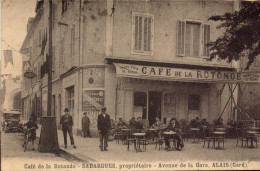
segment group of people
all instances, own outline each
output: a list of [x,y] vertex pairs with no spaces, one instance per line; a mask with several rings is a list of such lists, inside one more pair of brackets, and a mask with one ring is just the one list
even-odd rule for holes
[[[137,117],[137,120],[135,120],[135,117],[134,117],[130,119],[129,124],[128,124],[121,118],[120,117],[116,123],[113,119],[111,119],[111,123],[112,129],[121,130],[119,129],[127,128],[135,130],[143,130],[148,128],[149,126],[149,124],[148,120],[142,119],[141,117]],[[160,119],[157,116],[156,121]]]
[[[180,125],[176,118],[172,118],[170,121],[168,126],[167,127],[163,127],[163,123],[160,120],[158,116],[157,118],[156,116],[155,121],[150,127],[155,129],[155,136],[157,137],[161,137],[163,132],[168,131],[176,132],[176,134],[172,135],[166,135],[164,136],[165,140],[166,150],[170,150],[170,139],[176,139],[177,141],[177,150],[181,151],[184,146],[182,138],[182,129],[181,131]],[[134,117],[129,121],[129,124],[128,124],[121,118],[120,117],[117,123],[116,122],[115,124],[113,120],[111,120],[112,125],[115,130],[119,130],[124,128],[128,128],[133,130],[134,132],[137,131],[145,131],[149,126],[149,125],[148,121],[144,120],[140,117],[137,118],[137,122]]]
[[[97,129],[98,127],[100,145],[99,146],[101,151],[108,151],[108,136],[111,128],[115,128],[115,130],[125,128],[129,128],[135,130],[144,130],[149,127],[149,122],[144,122],[141,117],[137,117],[137,122],[134,117],[130,120],[128,125],[122,118],[119,118],[118,122],[114,123],[113,119],[110,119],[110,116],[106,112],[106,108],[102,106],[101,112],[98,116],[97,123]],[[184,146],[182,138],[182,125],[178,122],[176,118],[172,118],[169,123],[168,127],[163,127],[162,128],[163,124],[157,116],[154,123],[151,126],[151,128],[156,128],[156,137],[161,137],[162,132],[169,131],[176,132],[176,134],[170,135],[164,135],[165,140],[166,150],[170,150],[170,144],[169,139],[177,139],[177,150],[181,150]],[[67,148],[67,134],[69,134],[71,145],[76,148],[72,132],[73,120],[72,116],[69,113],[69,109],[65,107],[64,114],[60,119],[60,123],[62,127],[65,148]],[[38,129],[36,118],[32,114],[29,120],[25,125],[28,129],[32,129],[31,139],[34,146],[34,141],[36,138],[36,129]],[[206,118],[201,120],[197,117],[189,122],[189,128],[208,128],[209,124]],[[90,124],[90,120],[85,112],[82,118],[82,131],[84,137],[91,137],[89,128]],[[223,127],[223,118],[218,118],[214,125],[216,127]]]

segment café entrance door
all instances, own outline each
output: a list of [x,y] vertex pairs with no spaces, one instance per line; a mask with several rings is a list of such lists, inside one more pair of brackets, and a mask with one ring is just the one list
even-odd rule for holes
[[159,117],[160,120],[161,118],[161,104],[162,96],[162,92],[156,92],[150,91],[149,94],[149,100],[148,115],[148,119],[150,127],[155,121],[155,118],[158,117]]

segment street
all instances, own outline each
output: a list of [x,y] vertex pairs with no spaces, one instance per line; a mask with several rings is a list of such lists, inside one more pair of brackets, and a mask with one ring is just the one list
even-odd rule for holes
[[32,146],[30,141],[28,145],[25,153],[23,147],[22,149],[23,139],[23,133],[5,133],[1,132],[1,148],[2,170],[13,170],[30,169],[37,168],[40,164],[44,166],[44,168],[47,164],[60,163],[65,163],[69,164],[73,162],[75,163],[77,162],[72,160],[72,159],[65,155],[59,154],[45,153],[41,153],[37,151],[38,144],[38,140],[36,140],[35,145],[35,151],[32,150]]

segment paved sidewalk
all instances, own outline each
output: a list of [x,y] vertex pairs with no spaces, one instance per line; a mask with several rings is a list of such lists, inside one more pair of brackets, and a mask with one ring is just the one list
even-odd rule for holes
[[[113,161],[141,162],[145,162],[176,161],[241,161],[260,161],[260,147],[252,149],[248,148],[241,148],[241,142],[237,148],[236,145],[236,139],[227,139],[225,143],[225,149],[223,150],[208,149],[207,147],[203,148],[203,142],[193,144],[190,138],[188,142],[184,142],[185,147],[184,147],[183,151],[172,151],[168,152],[164,150],[155,149],[155,144],[148,144],[146,152],[136,152],[132,144],[130,147],[130,151],[127,150],[127,145],[123,145],[121,142],[118,144],[114,141],[109,141],[108,146],[108,151],[102,153],[99,148],[99,138],[85,138],[78,136],[74,135],[75,145],[78,147],[75,150],[70,144],[67,149],[64,149],[63,138],[62,130],[58,130],[58,137],[59,145],[60,149],[84,161],[90,162]],[[41,135],[40,134],[40,126],[37,132],[37,136]],[[69,136],[68,138],[68,145],[70,143]]]

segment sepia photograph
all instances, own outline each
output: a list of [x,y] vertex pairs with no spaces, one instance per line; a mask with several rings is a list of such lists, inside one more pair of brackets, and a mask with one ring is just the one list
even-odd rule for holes
[[258,170],[260,166],[260,14],[260,0],[239,0],[1,0],[1,80],[0,93],[1,97],[0,166],[2,171],[32,171],[55,170],[59,171],[90,170]]

